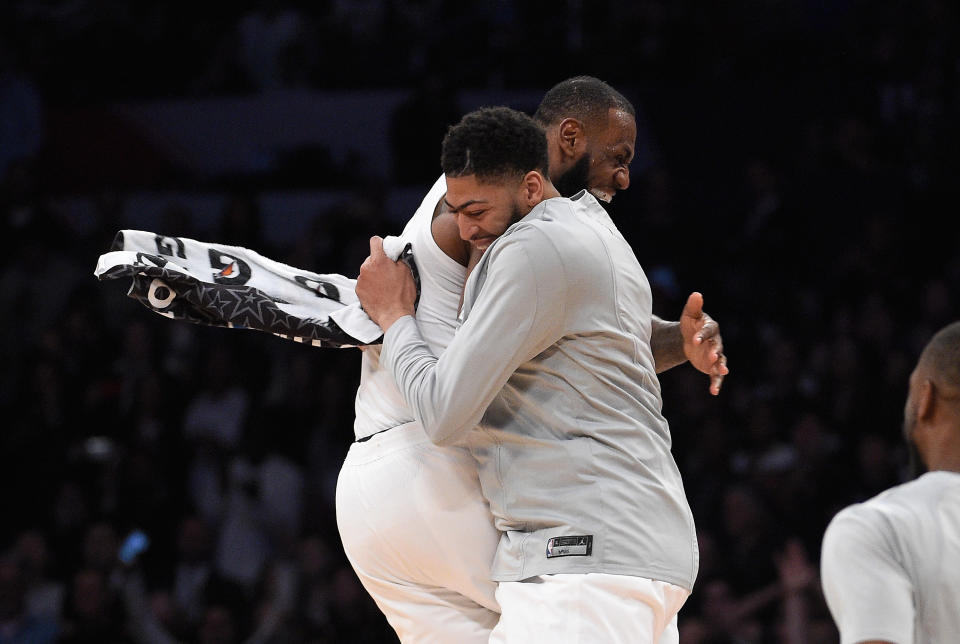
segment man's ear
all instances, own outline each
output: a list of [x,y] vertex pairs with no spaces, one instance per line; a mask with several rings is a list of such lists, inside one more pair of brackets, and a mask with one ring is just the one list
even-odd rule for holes
[[928,378],[924,378],[918,385],[917,400],[917,418],[927,420],[931,419],[934,415],[937,402],[937,389],[935,384]]
[[559,144],[563,159],[571,159],[578,158],[582,151],[586,146],[586,136],[583,121],[569,117],[562,120],[558,128],[558,132]]
[[544,190],[546,181],[543,175],[537,171],[530,171],[524,177],[521,183],[521,198],[528,208],[532,208],[543,200]]

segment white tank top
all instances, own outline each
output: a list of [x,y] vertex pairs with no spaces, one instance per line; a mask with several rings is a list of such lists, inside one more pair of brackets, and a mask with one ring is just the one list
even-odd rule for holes
[[[415,316],[423,338],[435,355],[441,354],[452,339],[456,329],[457,312],[467,269],[445,254],[433,238],[431,226],[436,205],[446,192],[445,178],[441,175],[427,194],[421,204],[400,235],[401,239],[411,243],[414,258],[420,277],[420,297]],[[387,429],[414,421],[414,417],[398,388],[390,371],[379,367],[380,345],[375,345],[363,350],[360,383],[355,401],[355,438],[359,439]]]

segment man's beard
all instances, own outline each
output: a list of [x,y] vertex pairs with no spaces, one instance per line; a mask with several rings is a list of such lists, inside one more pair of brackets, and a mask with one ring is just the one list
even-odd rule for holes
[[585,153],[573,166],[564,173],[556,177],[553,181],[554,186],[562,196],[569,197],[588,187],[588,179],[591,160],[589,153]]
[[[529,211],[526,213],[522,210],[521,206],[516,203],[513,203],[512,210],[510,218],[505,228],[495,237],[498,238],[510,228],[514,224],[524,218]],[[482,252],[486,252],[486,248]]]
[[508,226],[508,228],[512,225],[518,222],[525,217],[527,213],[523,212],[520,206],[515,203],[513,206],[513,210],[511,216]]

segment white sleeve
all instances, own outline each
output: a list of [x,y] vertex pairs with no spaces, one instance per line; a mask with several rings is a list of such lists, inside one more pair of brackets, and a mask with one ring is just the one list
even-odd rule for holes
[[913,587],[900,560],[889,523],[882,515],[864,505],[850,506],[835,516],[828,526],[823,538],[821,558],[821,578],[825,599],[841,636],[841,644],[851,644],[873,640],[904,644],[913,644],[915,609]]
[[565,281],[563,263],[552,245],[536,230],[514,232],[490,249],[486,277],[468,317],[442,355],[436,358],[421,338],[415,320],[407,315],[394,323],[384,337],[381,360],[392,372],[415,416],[433,442],[439,444],[456,442],[479,422],[487,408],[517,368],[558,339],[563,318]]

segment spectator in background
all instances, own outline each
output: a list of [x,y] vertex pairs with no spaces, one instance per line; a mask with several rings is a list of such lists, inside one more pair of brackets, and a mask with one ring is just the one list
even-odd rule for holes
[[781,537],[778,533],[770,509],[754,488],[746,484],[727,485],[722,500],[722,529],[718,535],[724,567],[724,578],[734,592],[743,593],[768,585],[776,576],[772,554]]
[[[273,576],[278,584],[286,580],[284,563],[293,556],[300,532],[305,478],[302,466],[294,460],[289,435],[295,432],[297,428],[275,425],[269,409],[257,415],[248,423],[241,449],[229,463],[228,484],[215,557],[217,569],[224,576],[250,590],[266,576]],[[270,562],[277,566],[271,570]]]
[[48,615],[30,613],[27,607],[27,590],[21,570],[15,560],[8,556],[0,557],[0,644],[55,644],[59,631],[56,619]]
[[297,604],[294,609],[294,627],[304,640],[318,639],[329,628],[331,607],[326,600],[328,595],[327,588],[335,570],[337,562],[331,551],[330,542],[317,534],[308,534],[300,539],[297,555]]
[[155,365],[140,381],[132,401],[130,412],[124,416],[121,428],[117,430],[117,440],[126,447],[116,470],[117,514],[133,525],[139,526],[154,534],[177,521],[183,502],[183,485],[170,482],[182,481],[185,469],[181,462],[181,444],[178,430],[179,418],[175,411],[182,403],[178,400],[175,380],[164,375]]
[[178,525],[176,542],[177,550],[171,594],[177,618],[175,622],[195,627],[199,622],[205,601],[207,586],[215,572],[212,560],[214,535],[210,525],[202,518],[195,514],[183,516]]
[[134,644],[133,639],[127,634],[125,613],[118,594],[111,585],[110,572],[94,567],[82,567],[73,574],[70,585],[69,598],[65,615],[61,644],[100,644],[107,642],[114,644]]
[[781,548],[771,553],[770,558],[777,571],[776,576],[770,583],[747,592],[737,592],[725,580],[723,575],[706,577],[700,592],[692,598],[692,605],[686,609],[687,614],[681,622],[680,633],[680,644],[758,644],[762,642],[777,642],[781,644],[804,644],[808,642],[828,644],[829,639],[811,639],[814,628],[811,616],[817,605],[816,570],[799,539],[791,538],[786,540]]
[[246,190],[233,190],[228,194],[224,203],[217,227],[215,240],[219,243],[247,248],[267,256],[273,257],[271,249],[265,246],[266,242],[263,236],[262,214],[259,197],[254,191]]
[[207,605],[202,616],[197,635],[197,644],[235,644],[239,642],[241,632],[240,617],[232,607],[226,604],[215,603]]
[[[181,563],[178,570],[174,601],[182,601],[187,595],[192,603],[189,611],[167,603],[171,596],[162,591],[149,596],[142,570],[136,562],[131,562],[122,573],[118,586],[121,590],[127,618],[127,631],[138,644],[222,643],[228,644],[275,644],[298,641],[292,629],[296,587],[294,570],[288,565],[271,565],[261,587],[253,594],[217,578],[212,566],[205,562],[189,570]],[[199,528],[194,517],[187,517],[182,525],[181,535],[190,538],[201,535],[188,533]]]
[[9,172],[18,164],[32,164],[36,162],[45,140],[46,130],[44,118],[44,104],[36,81],[23,64],[24,50],[14,48],[8,38],[0,38],[0,186],[4,183]]
[[87,526],[82,544],[82,567],[98,571],[107,576],[112,574],[116,566],[119,541],[116,528],[109,520],[97,520]]
[[421,185],[427,187],[435,180],[439,166],[440,144],[448,128],[459,120],[461,115],[454,90],[447,85],[443,76],[435,72],[424,74],[421,80],[406,99],[395,108],[390,120],[390,146],[393,162],[392,180],[400,186]]
[[239,368],[228,347],[221,342],[209,347],[198,389],[186,407],[183,420],[183,436],[190,454],[187,487],[189,501],[201,516],[212,525],[219,525],[222,516],[228,469],[233,456],[239,448],[250,405],[249,396],[245,388],[241,386]]
[[255,92],[266,92],[305,85],[316,62],[317,50],[311,20],[299,7],[293,5],[257,0],[237,18],[229,35],[219,46],[231,45],[231,50],[217,52],[219,56],[228,56],[206,72],[209,81],[228,73],[231,65],[235,65],[243,80],[244,87]]
[[13,555],[18,564],[25,591],[25,605],[28,614],[58,621],[63,609],[65,590],[64,584],[54,576],[56,571],[52,559],[47,537],[43,530],[38,528],[31,528],[20,533],[15,542]]

